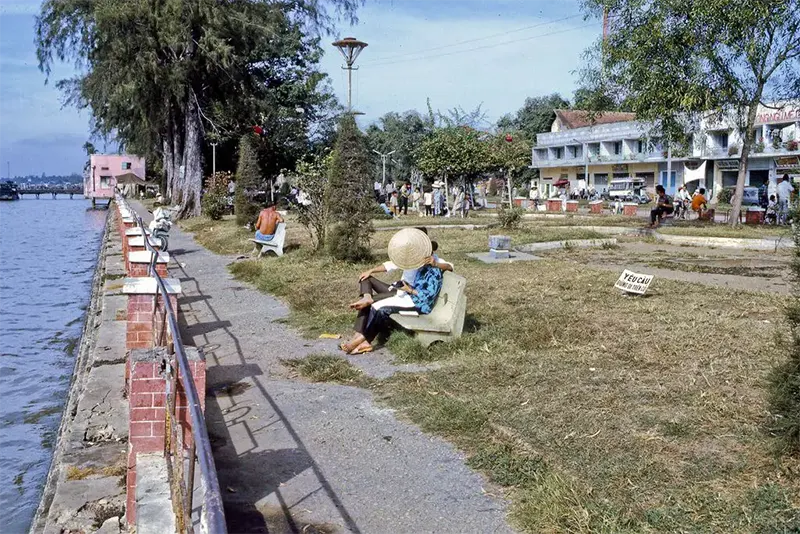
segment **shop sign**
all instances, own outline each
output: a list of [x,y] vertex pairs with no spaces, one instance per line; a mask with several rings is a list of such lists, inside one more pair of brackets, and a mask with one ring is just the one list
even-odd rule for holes
[[757,114],[755,124],[762,124],[800,120],[800,108],[788,108],[786,109],[779,109],[766,111],[766,112]]
[[788,169],[792,169],[800,167],[800,156],[792,156],[788,157],[776,158],[775,163],[778,170]]
[[720,160],[716,162],[717,168],[722,169],[728,170],[733,169],[739,169],[739,160]]
[[615,284],[615,287],[629,293],[640,294],[644,294],[653,280],[654,276],[655,275],[639,274],[625,269]]
[[619,173],[624,172],[628,172],[628,165],[626,164],[618,164],[612,166],[612,172]]

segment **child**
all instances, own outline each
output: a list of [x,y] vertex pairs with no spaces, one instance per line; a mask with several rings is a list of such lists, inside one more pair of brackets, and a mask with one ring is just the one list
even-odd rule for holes
[[778,206],[777,201],[775,195],[771,195],[769,198],[769,202],[766,211],[765,219],[768,224],[777,224],[777,214]]
[[397,191],[393,191],[390,200],[390,209],[394,215],[394,216],[398,216],[399,214],[399,208],[398,195]]

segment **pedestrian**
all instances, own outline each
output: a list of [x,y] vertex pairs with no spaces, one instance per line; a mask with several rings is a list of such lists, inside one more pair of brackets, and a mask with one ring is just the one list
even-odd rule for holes
[[382,190],[382,182],[376,179],[374,183],[374,193],[376,201],[380,201],[380,198]]
[[529,198],[531,201],[532,206],[534,210],[538,210],[539,202],[541,197],[537,186],[535,184],[531,189],[529,193]]
[[389,206],[391,211],[395,217],[399,215],[398,194],[396,190],[391,194]]
[[402,211],[403,215],[407,215],[409,202],[411,195],[411,184],[407,182],[401,186],[399,194],[399,205],[398,214]]
[[424,216],[428,217],[433,215],[433,194],[432,190],[426,188],[423,195],[423,198],[425,210]]
[[443,196],[441,188],[441,182],[435,181],[433,185],[433,202],[434,216],[438,217],[443,215]]
[[778,216],[780,224],[785,224],[788,222],[789,214],[789,208],[791,197],[794,192],[794,188],[788,174],[784,174],[781,181],[778,185],[777,189],[778,205]]
[[413,208],[418,216],[423,216],[422,205],[422,196],[421,189],[418,187],[413,189],[411,199],[412,197]]

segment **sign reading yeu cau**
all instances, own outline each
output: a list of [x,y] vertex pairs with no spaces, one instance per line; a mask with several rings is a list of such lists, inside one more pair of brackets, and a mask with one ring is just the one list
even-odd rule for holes
[[640,294],[644,294],[653,280],[654,276],[645,274],[639,274],[625,269],[615,284],[615,287],[629,293]]

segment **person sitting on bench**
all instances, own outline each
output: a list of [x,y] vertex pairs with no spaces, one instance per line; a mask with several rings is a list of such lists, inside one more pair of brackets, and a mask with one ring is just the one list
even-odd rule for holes
[[[350,307],[359,311],[354,327],[355,333],[350,341],[340,344],[340,349],[351,355],[362,354],[373,350],[373,341],[378,337],[389,333],[393,325],[390,316],[401,311],[408,311],[426,315],[431,312],[443,283],[443,272],[433,254],[433,244],[425,233],[415,228],[407,228],[400,231],[390,240],[388,253],[392,263],[400,268],[404,268],[404,277],[397,285],[387,286],[387,291],[373,295],[366,293],[362,299],[352,304]],[[415,273],[411,283],[406,281],[406,273]]]
[[671,198],[667,195],[663,186],[659,184],[656,187],[656,207],[651,210],[650,215],[651,222],[649,227],[654,228],[660,224],[662,218],[666,215],[671,215],[674,211],[673,202]]
[[697,213],[699,219],[702,219],[703,213],[707,208],[707,201],[705,195],[706,190],[704,188],[700,188],[697,195],[694,195],[691,202],[691,209]]
[[267,203],[260,213],[257,220],[256,225],[255,239],[259,241],[271,241],[274,237],[277,225],[284,222],[283,217],[276,211],[274,203],[268,202]]

